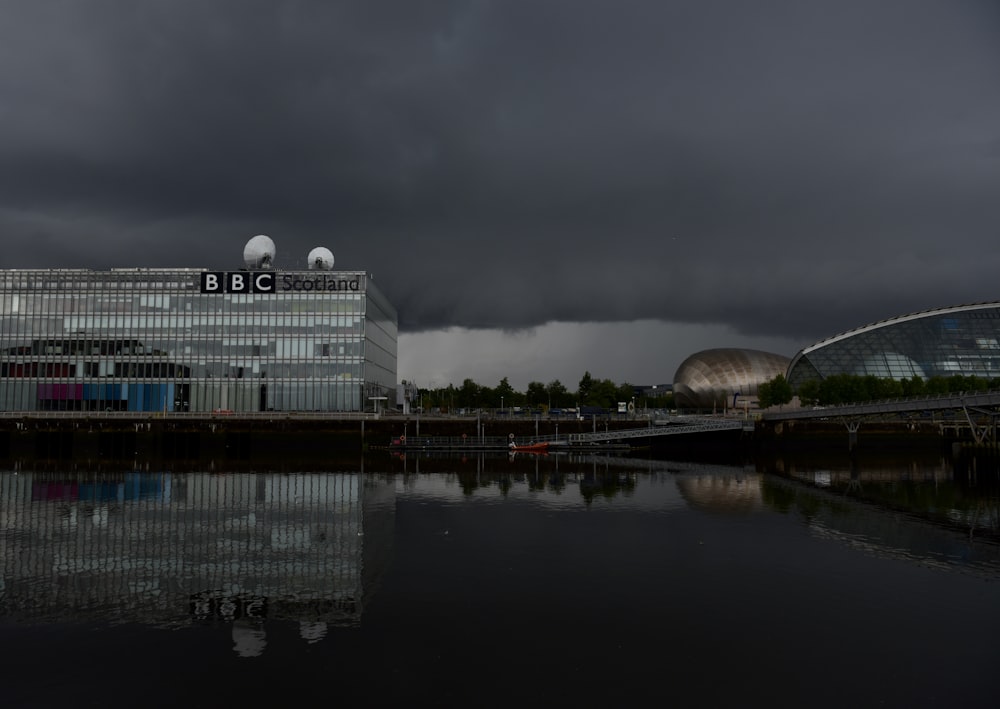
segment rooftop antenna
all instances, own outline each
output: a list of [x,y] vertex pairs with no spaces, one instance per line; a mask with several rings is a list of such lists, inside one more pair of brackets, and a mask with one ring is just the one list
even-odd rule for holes
[[272,269],[276,250],[274,243],[271,238],[266,235],[261,234],[253,237],[247,243],[245,247],[243,256],[246,267],[251,270],[268,270]]
[[324,247],[316,247],[309,252],[307,259],[308,268],[311,270],[332,270],[334,265],[334,257],[331,251]]

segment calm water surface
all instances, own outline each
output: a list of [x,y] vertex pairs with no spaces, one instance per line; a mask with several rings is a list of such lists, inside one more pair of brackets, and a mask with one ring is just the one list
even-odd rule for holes
[[0,675],[3,706],[254,706],[321,702],[333,705],[540,706],[997,706],[1000,702],[1000,558],[996,472],[957,475],[947,461],[844,467],[748,466],[563,456],[534,459],[366,460],[332,471],[130,472],[14,470],[0,473]]

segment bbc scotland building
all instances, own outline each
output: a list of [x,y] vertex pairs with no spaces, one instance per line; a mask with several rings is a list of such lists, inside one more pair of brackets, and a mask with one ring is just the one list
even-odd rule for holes
[[0,272],[0,411],[110,411],[153,412],[362,411],[380,407],[395,395],[397,367],[397,311],[365,271],[333,271],[333,253],[322,247],[310,251],[303,270],[274,270],[274,242],[263,234],[246,243],[243,269],[223,272],[192,268],[126,268],[98,271],[79,269],[13,269]]

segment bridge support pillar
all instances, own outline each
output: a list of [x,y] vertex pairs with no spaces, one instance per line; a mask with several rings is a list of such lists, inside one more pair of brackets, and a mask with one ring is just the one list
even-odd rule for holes
[[853,453],[857,445],[858,437],[857,433],[860,427],[861,422],[856,420],[852,421],[845,421],[849,436],[848,443],[849,452]]

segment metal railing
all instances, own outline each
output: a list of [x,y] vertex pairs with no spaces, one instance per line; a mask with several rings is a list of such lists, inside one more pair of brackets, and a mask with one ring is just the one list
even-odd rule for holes
[[642,438],[657,437],[727,430],[753,430],[753,423],[740,419],[726,419],[695,417],[673,417],[664,425],[634,429],[608,430],[601,432],[595,432],[579,434],[570,434],[568,438],[570,443],[581,443],[604,442]]
[[934,396],[907,397],[810,408],[792,409],[785,411],[765,412],[760,415],[763,420],[776,421],[791,419],[811,419],[833,417],[877,415],[890,415],[929,412],[939,412],[949,410],[961,410],[969,408],[987,408],[1000,406],[1000,390],[986,392],[963,392]]

